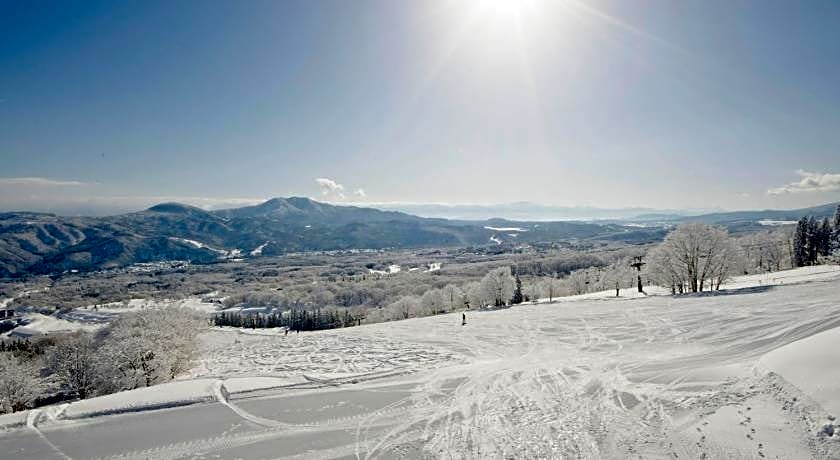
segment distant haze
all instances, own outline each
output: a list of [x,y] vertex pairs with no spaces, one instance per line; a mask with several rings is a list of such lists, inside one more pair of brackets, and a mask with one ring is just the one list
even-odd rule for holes
[[625,219],[651,214],[682,215],[691,215],[717,211],[709,209],[677,210],[646,208],[624,208],[612,209],[592,207],[569,207],[545,205],[527,202],[499,204],[460,204],[386,203],[372,203],[368,205],[379,209],[400,211],[424,217],[431,217],[452,219],[479,220],[494,218],[500,218],[512,220],[552,221],[573,220],[592,220]]

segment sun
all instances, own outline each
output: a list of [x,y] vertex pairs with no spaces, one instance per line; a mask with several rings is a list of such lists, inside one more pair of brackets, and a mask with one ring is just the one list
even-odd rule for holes
[[478,21],[484,23],[492,28],[504,30],[513,26],[518,28],[528,25],[540,12],[545,10],[546,0],[475,0],[473,13]]
[[478,4],[476,6],[482,15],[500,20],[518,20],[524,14],[530,14],[538,11],[544,2],[540,0],[476,0]]

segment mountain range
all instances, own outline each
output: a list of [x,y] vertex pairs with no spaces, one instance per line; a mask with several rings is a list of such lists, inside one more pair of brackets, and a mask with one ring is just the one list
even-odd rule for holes
[[432,203],[370,203],[369,206],[384,210],[400,211],[419,216],[463,220],[483,220],[491,218],[502,218],[512,220],[543,221],[568,221],[623,220],[635,218],[640,215],[651,214],[659,215],[668,214],[679,216],[685,216],[703,214],[720,210],[676,210],[639,207],[621,208],[602,208],[590,206],[565,206],[549,205],[524,201],[517,202],[490,204],[454,204]]
[[[275,198],[254,206],[212,211],[177,203],[163,203],[138,212],[104,217],[69,217],[43,213],[21,212],[0,213],[0,277],[12,277],[30,274],[52,274],[72,270],[85,271],[125,266],[136,263],[177,260],[206,263],[227,259],[258,257],[305,251],[470,246],[577,240],[644,242],[659,240],[667,232],[662,225],[641,226],[624,222],[536,221],[514,221],[502,219],[472,220],[454,220],[420,217],[402,212],[352,206],[338,206],[300,197]],[[788,211],[764,211],[710,214],[703,216],[652,215],[645,221],[674,223],[682,219],[695,219],[713,223],[766,219],[793,220],[803,215],[831,215],[836,204],[813,208]]]

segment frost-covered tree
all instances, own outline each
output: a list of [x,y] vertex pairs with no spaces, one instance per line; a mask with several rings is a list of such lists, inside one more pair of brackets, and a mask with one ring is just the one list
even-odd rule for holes
[[41,390],[41,383],[37,366],[31,361],[24,361],[10,353],[0,353],[0,413],[24,410],[32,404],[39,395]]
[[389,320],[393,320],[406,319],[417,315],[420,308],[420,302],[418,298],[414,296],[405,296],[398,299],[386,307],[388,311],[387,316]]
[[637,270],[632,267],[632,258],[623,258],[601,269],[597,280],[594,289],[598,291],[617,289],[615,287],[624,288],[636,285]]
[[672,257],[669,249],[663,244],[658,246],[651,250],[647,256],[648,263],[647,268],[647,276],[652,280],[661,286],[669,288],[672,294],[681,294],[685,292],[687,287],[687,281],[684,271],[680,270]]
[[572,296],[573,295],[580,295],[588,292],[589,284],[589,277],[586,270],[576,270],[569,275],[565,280],[567,286]]
[[766,231],[762,232],[750,233],[737,239],[737,243],[741,249],[744,259],[744,263],[743,270],[744,274],[755,273],[762,273],[780,270],[787,253],[788,240],[788,236],[785,231]]
[[651,253],[650,263],[659,265],[650,269],[659,282],[671,287],[673,291],[701,292],[706,288],[717,289],[733,272],[741,255],[724,229],[700,223],[688,223],[681,225],[668,235],[660,246]]
[[742,256],[739,249],[724,231],[719,245],[714,254],[708,255],[703,266],[703,270],[700,275],[700,290],[703,291],[704,280],[707,279],[709,289],[719,290],[721,285],[738,272],[738,268],[743,266]]
[[432,289],[425,292],[421,297],[420,302],[424,310],[426,311],[431,315],[435,315],[444,312],[446,308],[446,299],[444,299],[443,292],[438,289]]
[[485,298],[482,292],[481,283],[479,282],[473,282],[467,284],[464,288],[464,290],[468,305],[469,308],[481,308],[487,305]]
[[447,312],[452,312],[464,307],[465,299],[465,294],[459,287],[453,284],[448,284],[442,288],[442,296]]
[[543,280],[538,278],[532,278],[529,282],[524,285],[522,289],[524,298],[531,301],[535,301],[542,298],[542,286]]
[[537,285],[539,289],[539,293],[538,297],[543,298],[548,298],[550,303],[554,298],[567,295],[568,291],[561,280],[553,277],[545,277]]
[[170,380],[189,369],[198,352],[198,336],[207,324],[203,318],[192,310],[179,308],[164,308],[145,310],[123,314],[102,332],[100,356],[104,374],[110,376],[110,383],[117,386],[114,390],[122,390],[148,386]]
[[94,337],[89,333],[79,331],[61,338],[46,356],[47,367],[56,377],[63,388],[80,399],[84,399],[94,395],[102,375],[98,374],[98,358],[94,344]]
[[780,271],[785,263],[790,236],[789,232],[783,231],[779,231],[774,233],[767,233],[764,238],[763,255],[766,261],[768,271]]
[[506,305],[513,295],[515,288],[515,281],[512,275],[509,267],[501,267],[491,271],[483,277],[480,283],[480,290],[484,305],[491,305],[497,307]]

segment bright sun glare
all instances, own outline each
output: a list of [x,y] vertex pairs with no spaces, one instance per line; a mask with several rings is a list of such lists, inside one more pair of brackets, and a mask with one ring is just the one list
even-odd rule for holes
[[538,0],[478,0],[479,7],[487,14],[499,17],[510,17],[519,15],[526,11],[534,11],[542,1]]
[[531,16],[535,13],[539,12],[545,4],[545,0],[478,0],[475,5],[477,16],[482,19],[492,23],[509,25],[514,24],[521,26],[524,16]]

